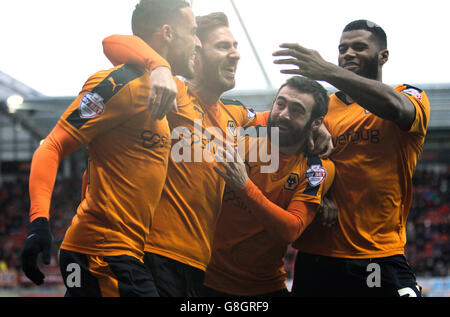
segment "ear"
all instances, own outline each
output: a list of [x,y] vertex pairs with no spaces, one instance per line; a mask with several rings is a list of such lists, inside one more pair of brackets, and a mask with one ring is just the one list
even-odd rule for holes
[[160,27],[161,32],[161,35],[163,39],[167,42],[171,42],[172,41],[174,37],[174,33],[172,28],[170,25],[166,24],[165,24]]
[[322,116],[321,116],[317,118],[312,121],[311,126],[311,131],[313,132],[317,131],[322,124],[323,122],[324,117]]
[[389,51],[386,49],[382,50],[381,50],[379,54],[379,65],[382,66],[388,61],[389,57]]

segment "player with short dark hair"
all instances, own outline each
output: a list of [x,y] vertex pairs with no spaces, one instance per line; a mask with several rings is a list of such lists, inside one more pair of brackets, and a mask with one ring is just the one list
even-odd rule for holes
[[[60,161],[65,157],[83,145],[87,145],[89,156],[86,191],[62,243],[59,259],[62,276],[67,289],[66,296],[159,296],[152,275],[143,263],[145,238],[149,233],[154,212],[159,200],[166,177],[170,148],[170,132],[167,119],[156,120],[150,111],[150,75],[141,67],[122,64],[111,69],[98,72],[88,79],[79,95],[61,117],[53,130],[34,154],[30,175],[30,224],[22,255],[23,269],[27,277],[37,284],[43,284],[44,276],[37,266],[37,256],[42,250],[45,262],[49,262],[51,242],[49,219],[49,210],[54,183]],[[196,35],[196,23],[191,8],[182,0],[167,0],[161,6],[161,1],[141,0],[134,11],[133,29],[158,51],[162,58],[155,64],[146,65],[153,68],[162,64],[170,67],[174,75],[192,77],[195,53],[200,43]],[[146,14],[164,17],[146,33],[143,29]]]
[[214,12],[207,15],[197,16],[196,21],[198,26],[197,31],[197,35],[201,42],[206,40],[211,31],[218,27],[229,27],[229,23],[228,18],[223,12]]
[[405,84],[392,88],[382,82],[382,68],[389,58],[384,31],[372,21],[358,20],[345,27],[340,40],[338,66],[323,60],[319,53],[296,44],[281,44],[282,49],[273,55],[289,58],[276,60],[277,64],[295,65],[295,69],[284,69],[281,73],[298,74],[314,79],[326,81],[340,90],[330,97],[329,111],[324,121],[334,140],[335,149],[331,157],[336,167],[336,177],[330,193],[338,208],[338,224],[327,231],[312,223],[295,245],[299,250],[295,266],[293,293],[298,296],[420,296],[421,292],[413,272],[406,261],[404,254],[406,239],[406,221],[411,204],[412,186],[412,177],[423,146],[430,113],[430,105],[425,92],[418,88]]
[[166,0],[162,1],[154,0],[150,0],[146,1],[141,1],[137,3],[133,12],[131,21],[133,34],[147,42],[155,31],[163,25],[167,24],[167,21],[174,21],[179,18],[179,11],[190,6],[188,2],[184,0]]
[[[313,120],[326,115],[328,111],[329,96],[319,83],[297,76],[295,76],[290,78],[284,83],[279,88],[276,95],[286,86],[288,86],[296,89],[303,93],[311,94],[314,99],[315,103],[311,113],[311,119]],[[305,137],[302,134],[300,138]]]
[[[278,91],[269,116],[267,125],[269,129],[277,128],[279,133],[279,142],[277,146],[280,161],[278,170],[272,173],[264,173],[261,166],[266,165],[261,160],[251,161],[252,152],[265,143],[273,143],[270,131],[266,136],[254,137],[247,137],[247,150],[243,160],[239,158],[231,162],[221,162],[225,170],[216,167],[217,172],[227,181],[221,213],[217,222],[211,258],[205,276],[206,295],[213,296],[289,296],[286,284],[286,273],[284,269],[283,261],[288,245],[298,239],[315,217],[323,198],[333,182],[334,176],[334,164],[329,160],[323,160],[316,156],[307,154],[307,142],[308,131],[318,129],[327,112],[329,98],[326,90],[318,83],[307,78],[296,76],[287,80]],[[237,156],[231,146],[226,150],[229,157]]]
[[387,37],[385,31],[378,25],[372,22],[367,20],[362,19],[360,20],[356,20],[349,23],[344,27],[343,32],[347,32],[359,30],[365,30],[371,33],[371,35],[378,45],[378,48],[382,50],[387,49]]

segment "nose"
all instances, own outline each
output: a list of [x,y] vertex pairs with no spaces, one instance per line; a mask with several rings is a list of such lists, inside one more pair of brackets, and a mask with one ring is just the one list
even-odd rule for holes
[[344,59],[347,60],[352,59],[356,56],[355,51],[351,48],[349,48],[342,54]]
[[230,58],[235,60],[239,60],[240,58],[240,54],[237,49],[236,47],[233,47],[229,55]]
[[289,107],[286,106],[286,107],[279,112],[279,119],[287,121],[291,120],[290,119]]

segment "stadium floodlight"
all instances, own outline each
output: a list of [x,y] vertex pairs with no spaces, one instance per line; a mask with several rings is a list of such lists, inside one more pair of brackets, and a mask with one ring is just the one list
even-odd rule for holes
[[6,102],[10,112],[13,113],[23,104],[24,100],[22,96],[17,94],[15,94],[8,97]]

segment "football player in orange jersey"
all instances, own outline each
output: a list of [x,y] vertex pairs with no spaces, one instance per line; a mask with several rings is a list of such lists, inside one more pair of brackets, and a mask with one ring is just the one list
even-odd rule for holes
[[[307,142],[308,130],[318,130],[328,109],[329,98],[326,90],[319,83],[304,77],[296,76],[289,79],[280,88],[275,99],[267,124],[269,129],[278,128],[280,142],[273,140],[270,131],[267,135],[248,139],[247,149],[244,161],[230,145],[224,151],[229,159],[220,163],[226,169],[214,168],[227,182],[222,208],[216,227],[211,258],[207,268],[205,278],[206,294],[212,296],[284,296],[289,294],[285,283],[286,279],[283,262],[288,245],[296,240],[314,219],[321,203],[334,178],[334,164],[329,160],[322,160],[316,156],[307,154]],[[261,166],[265,164],[261,160],[253,161],[251,157],[253,151],[264,142],[277,143],[280,161],[278,171],[271,173],[264,173]]]
[[[37,256],[42,251],[44,260],[47,265],[50,259],[51,239],[49,213],[52,192],[59,164],[62,159],[83,145],[87,145],[90,159],[85,193],[61,246],[59,261],[64,282],[67,289],[66,296],[159,296],[152,275],[143,263],[145,237],[149,233],[155,208],[159,201],[166,176],[170,149],[170,129],[164,114],[168,110],[160,109],[154,114],[150,105],[150,76],[143,68],[130,65],[119,65],[109,70],[98,72],[89,78],[79,95],[62,116],[53,130],[34,154],[30,175],[30,223],[22,254],[23,271],[37,285],[44,283],[44,276],[37,266]],[[192,78],[195,54],[201,44],[196,34],[196,21],[189,4],[183,0],[142,0],[136,5],[132,19],[133,32],[155,48],[164,59],[158,62],[171,68],[173,74]],[[150,63],[149,68],[158,66]]]
[[[203,290],[204,272],[210,259],[211,245],[225,187],[225,181],[213,170],[214,164],[203,161],[199,162],[177,162],[171,157],[169,161],[168,176],[149,236],[147,240],[145,262],[154,273],[159,292],[163,296],[199,296]],[[202,43],[202,48],[197,56],[194,79],[183,82],[175,78],[179,92],[177,99],[178,112],[168,113],[169,126],[174,130],[179,127],[185,127],[192,135],[187,137],[195,144],[200,143],[205,145],[212,144],[209,138],[199,138],[199,134],[195,133],[195,121],[201,122],[199,132],[211,127],[217,127],[226,134],[230,129],[256,123],[254,113],[235,100],[221,99],[221,94],[235,86],[235,74],[240,56],[237,50],[237,43],[228,26],[228,18],[222,13],[213,13],[205,16],[197,17],[198,35]],[[147,45],[135,37],[114,36],[104,39],[104,50],[110,61],[130,62],[145,64],[154,56]]]
[[335,150],[331,157],[336,167],[336,176],[331,194],[338,208],[338,223],[328,232],[312,224],[295,245],[299,251],[296,261],[293,291],[297,296],[422,296],[415,275],[404,257],[404,248],[406,241],[406,221],[411,204],[412,188],[412,177],[423,146],[430,113],[430,106],[425,92],[418,88],[404,84],[394,88],[382,83],[382,69],[389,57],[385,31],[375,23],[365,20],[358,20],[350,23],[344,28],[339,45],[338,66],[323,60],[319,53],[296,44],[283,44],[274,56],[282,57],[274,62],[278,64],[294,65],[295,69],[284,69],[281,73],[302,75],[312,79],[326,81],[340,90],[330,97],[329,111],[324,121],[334,140]]

